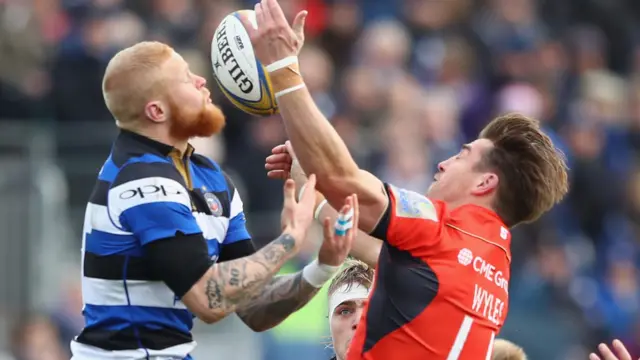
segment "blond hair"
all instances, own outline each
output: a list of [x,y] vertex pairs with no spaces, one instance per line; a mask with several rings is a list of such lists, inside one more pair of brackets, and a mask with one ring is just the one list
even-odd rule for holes
[[501,339],[495,339],[493,346],[492,360],[527,360],[526,354],[523,349],[519,346],[507,340]]
[[173,49],[168,45],[158,42],[146,42],[138,43],[119,52],[109,61],[103,78],[102,89],[106,106],[115,118],[118,126],[136,119],[142,116],[146,102],[159,93],[158,81],[162,79],[158,75],[158,71],[161,67],[174,53]]
[[365,263],[361,261],[353,259],[348,259],[341,270],[332,280],[328,289],[328,295],[332,294],[340,287],[346,284],[349,287],[355,283],[365,286],[366,288],[370,288],[373,282],[374,274],[374,269],[370,267]]

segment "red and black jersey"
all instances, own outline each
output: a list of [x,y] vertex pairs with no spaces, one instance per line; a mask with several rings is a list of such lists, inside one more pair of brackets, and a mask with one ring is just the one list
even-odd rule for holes
[[366,308],[348,352],[347,360],[441,360],[467,360],[490,359],[494,337],[500,330],[508,312],[508,283],[510,275],[510,233],[497,214],[488,209],[473,205],[465,205],[451,210],[441,201],[433,201],[422,195],[385,184],[390,204],[372,235],[384,241],[371,294]]

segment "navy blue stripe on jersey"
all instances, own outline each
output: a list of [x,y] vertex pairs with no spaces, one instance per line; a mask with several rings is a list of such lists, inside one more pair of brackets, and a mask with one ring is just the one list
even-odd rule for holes
[[[75,343],[76,350],[83,352],[82,358],[136,357],[158,349],[154,356],[190,359],[187,355],[195,345],[190,334],[193,323],[193,316],[180,299],[221,254],[225,260],[231,260],[254,252],[246,226],[242,201],[232,181],[214,161],[200,155],[191,154],[186,160],[194,187],[190,189],[170,157],[175,148],[124,130],[116,141],[109,157],[101,169],[87,206],[83,234],[83,298],[86,327]],[[186,238],[201,241],[199,251],[184,251]],[[170,267],[177,281],[161,271]],[[168,266],[174,261],[183,260],[179,266]],[[177,244],[177,248],[163,246],[171,243]]]
[[109,188],[111,187],[111,183],[105,180],[97,180],[89,199],[90,203],[98,205],[107,206]]
[[125,183],[132,181],[150,177],[158,177],[171,179],[186,187],[186,185],[182,176],[172,163],[165,159],[161,159],[154,155],[147,155],[131,160],[121,168],[116,178],[112,182],[112,188],[116,187]]
[[[170,328],[156,329],[145,329],[139,337],[141,331],[135,327],[131,327],[118,331],[110,331],[95,327],[96,328],[84,329],[77,339],[78,342],[99,348],[107,343],[111,345],[111,351],[128,350],[134,350],[142,347],[153,350],[160,350],[186,343],[192,341],[191,337],[185,337],[185,334],[174,331]],[[184,359],[193,359],[189,356]]]
[[190,332],[193,322],[191,313],[187,310],[179,310],[140,306],[108,306],[86,305],[83,312],[87,325],[77,340],[83,343],[100,347],[109,342],[111,350],[127,350],[140,348],[141,346],[149,349],[158,350],[192,341]]
[[86,251],[83,264],[84,276],[93,278],[109,280],[121,280],[126,278],[128,280],[137,280],[158,281],[163,280],[154,276],[145,258],[125,255],[119,255],[99,256]]

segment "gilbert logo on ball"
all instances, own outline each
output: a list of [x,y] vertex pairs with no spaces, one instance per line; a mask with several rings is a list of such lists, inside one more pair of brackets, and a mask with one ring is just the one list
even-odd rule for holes
[[216,81],[224,95],[238,108],[250,114],[264,116],[276,114],[278,110],[270,79],[266,69],[255,56],[254,51],[248,33],[240,19],[241,15],[247,17],[257,29],[255,14],[254,10],[241,10],[226,16],[215,31],[211,45],[211,60]]

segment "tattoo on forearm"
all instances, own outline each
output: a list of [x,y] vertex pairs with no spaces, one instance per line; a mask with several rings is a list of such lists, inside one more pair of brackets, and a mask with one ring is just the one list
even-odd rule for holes
[[248,257],[226,262],[219,263],[213,266],[213,273],[206,283],[205,291],[210,309],[215,309],[224,314],[230,313],[260,297],[265,287],[273,278],[295,247],[295,240],[290,234],[283,234],[259,251]]
[[250,303],[248,307],[239,311],[238,314],[245,323],[255,330],[263,331],[271,328],[277,325],[284,320],[291,314],[307,304],[320,289],[315,288],[302,279],[302,271],[295,274],[275,277],[266,287],[259,297]]

